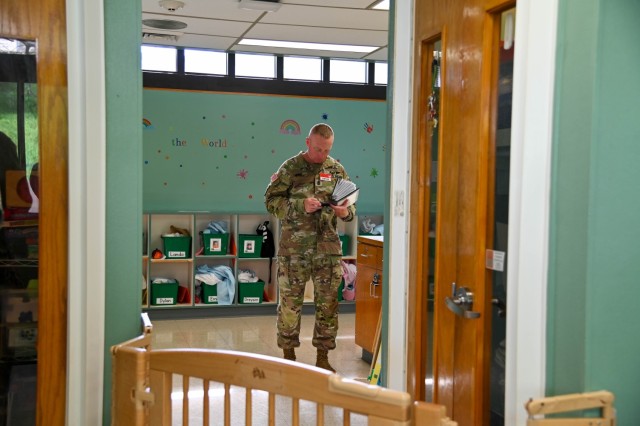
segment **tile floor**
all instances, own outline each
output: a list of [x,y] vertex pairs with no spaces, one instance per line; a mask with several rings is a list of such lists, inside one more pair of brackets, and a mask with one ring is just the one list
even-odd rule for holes
[[[156,349],[171,348],[211,348],[236,350],[281,357],[283,351],[276,346],[276,316],[262,316],[229,317],[201,319],[159,320],[153,321],[153,340],[152,347]],[[330,362],[341,376],[354,379],[365,378],[369,375],[370,365],[361,359],[362,349],[354,343],[355,313],[341,313],[339,317],[339,328],[336,349],[329,352]],[[297,361],[315,365],[316,351],[311,342],[314,320],[313,315],[303,315],[301,330],[301,346],[296,351]]]
[[[237,350],[281,357],[283,352],[276,345],[276,315],[262,316],[230,317],[201,319],[153,320],[152,347],[156,349],[171,348],[209,348]],[[340,375],[347,378],[365,381],[369,373],[370,365],[361,359],[362,349],[355,344],[354,339],[355,313],[341,313],[339,319],[339,329],[336,349],[329,353],[330,362]],[[316,351],[311,342],[314,319],[312,315],[303,315],[301,331],[301,347],[296,350],[297,360],[315,366]],[[181,383],[174,380],[174,425],[182,424],[180,419]],[[303,424],[315,424],[315,404],[303,403],[300,408]],[[254,425],[267,424],[266,401],[262,401],[259,396],[254,398],[254,407],[264,405],[263,409],[257,409],[265,415],[254,419]],[[325,424],[342,424],[341,412],[325,410]],[[217,406],[222,407],[222,389],[213,389],[211,413],[219,412]],[[283,400],[277,402],[277,412],[287,413],[278,418],[285,417],[291,412],[290,401]],[[193,407],[190,411],[190,424],[202,424],[200,409]],[[232,403],[240,407],[244,407],[244,393],[237,392]],[[190,387],[190,392],[202,392],[202,384],[195,382]],[[351,425],[366,424],[364,419],[352,416]],[[213,424],[222,424],[222,418],[212,418]],[[239,424],[244,424],[244,416],[239,415],[240,420]],[[288,423],[279,421],[277,425]]]

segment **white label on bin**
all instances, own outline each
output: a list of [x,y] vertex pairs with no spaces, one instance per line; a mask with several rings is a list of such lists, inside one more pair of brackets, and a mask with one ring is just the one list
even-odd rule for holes
[[156,304],[160,305],[165,304],[174,304],[174,298],[168,297],[159,297],[161,298],[156,298]]
[[249,304],[254,303],[252,304],[256,304],[260,303],[260,298],[258,297],[244,297],[243,299],[243,303]]
[[169,258],[176,257],[186,257],[186,252],[184,251],[168,251],[168,256]]
[[207,301],[210,303],[217,303],[218,299],[217,296],[208,296]]

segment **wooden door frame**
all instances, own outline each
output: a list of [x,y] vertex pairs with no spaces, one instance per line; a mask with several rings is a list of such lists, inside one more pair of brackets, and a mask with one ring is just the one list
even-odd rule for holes
[[19,2],[0,2],[0,33],[3,37],[36,40],[37,60],[39,159],[40,193],[39,236],[39,278],[37,392],[37,403],[36,421],[38,425],[64,425],[66,406],[67,338],[68,224],[68,188],[67,173],[68,161],[67,90],[66,11],[65,0],[26,0]]

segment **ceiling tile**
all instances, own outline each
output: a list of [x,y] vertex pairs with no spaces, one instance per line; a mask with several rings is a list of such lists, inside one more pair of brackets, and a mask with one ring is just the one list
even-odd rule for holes
[[387,61],[388,59],[388,48],[382,48],[382,49],[367,55],[362,58],[365,59],[375,61]]
[[354,29],[334,29],[328,32],[325,28],[280,25],[268,24],[257,24],[244,35],[245,38],[251,38],[272,40],[289,41],[342,44],[351,44],[371,46],[387,46],[387,31],[352,30]]
[[345,8],[335,8],[291,5],[283,4],[279,11],[268,14],[259,21],[263,23],[292,24],[311,27],[344,28],[383,30],[388,29],[388,12],[375,10],[361,10]]

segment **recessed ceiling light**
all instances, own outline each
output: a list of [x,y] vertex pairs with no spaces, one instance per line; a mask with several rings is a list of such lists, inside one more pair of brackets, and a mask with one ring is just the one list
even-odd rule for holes
[[333,51],[365,53],[369,53],[379,48],[376,46],[348,45],[315,43],[278,41],[271,40],[247,39],[243,39],[237,44],[244,45],[271,47],[289,48],[296,49],[318,50]]
[[390,2],[390,0],[382,0],[379,2],[374,6],[373,5],[373,9],[382,10],[389,10]]
[[253,10],[270,12],[274,12],[279,10],[282,5],[278,2],[281,0],[239,0],[239,8],[249,10]]

